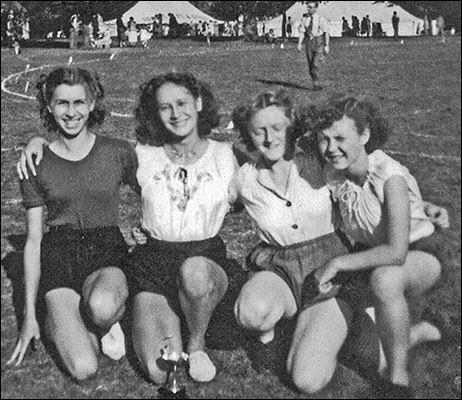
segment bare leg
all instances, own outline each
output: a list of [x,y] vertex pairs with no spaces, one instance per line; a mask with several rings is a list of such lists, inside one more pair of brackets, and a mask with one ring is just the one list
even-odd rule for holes
[[118,322],[122,317],[125,310],[125,302],[128,296],[128,290],[126,277],[121,269],[108,267],[96,271],[89,276],[84,283],[82,290],[82,300],[84,309],[92,324],[102,333],[106,333],[114,323]]
[[46,332],[48,337],[54,344],[62,361],[65,368],[75,380],[80,381],[90,378],[96,373],[98,365],[97,355],[99,351],[97,339],[92,333],[88,331],[81,316],[79,307],[81,299],[79,295],[71,289],[65,288],[60,288],[48,292],[46,296],[47,313],[46,324]]
[[408,305],[409,298],[420,296],[436,282],[440,275],[441,268],[439,262],[431,255],[423,252],[411,251],[404,265],[397,267],[379,267],[372,273],[371,284],[376,300],[376,308],[377,326],[385,354],[389,367],[390,381],[395,384],[409,386],[408,361],[408,354],[410,346],[410,315]]
[[183,350],[181,335],[180,321],[176,313],[172,310],[164,296],[157,294],[145,292],[141,292],[134,297],[133,311],[132,332],[134,349],[143,369],[147,374],[150,380],[156,384],[163,384],[167,377],[167,373],[159,368],[158,360],[161,356],[161,352],[167,344],[171,353],[174,352],[181,354]]
[[324,388],[331,380],[337,365],[337,356],[347,336],[347,323],[335,299],[329,299],[303,310],[299,316],[287,362],[287,367],[295,385],[301,391],[309,394],[317,392]]
[[226,274],[220,266],[211,260],[201,257],[191,257],[184,262],[180,270],[179,295],[181,304],[189,329],[190,334],[187,351],[191,354],[196,351],[205,349],[205,334],[213,312],[226,293],[228,285],[228,279]]
[[241,291],[235,305],[235,315],[238,322],[243,328],[260,331],[260,341],[267,343],[273,339],[275,326],[281,318],[290,318],[294,316],[297,310],[295,299],[289,287],[279,276],[272,272],[262,271],[255,274],[246,282]]

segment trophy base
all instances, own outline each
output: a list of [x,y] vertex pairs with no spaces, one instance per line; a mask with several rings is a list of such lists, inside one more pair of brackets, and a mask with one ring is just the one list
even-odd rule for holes
[[158,392],[162,399],[188,399],[185,388],[183,388],[177,392],[175,393],[173,392],[169,389],[165,387],[161,387],[158,391]]

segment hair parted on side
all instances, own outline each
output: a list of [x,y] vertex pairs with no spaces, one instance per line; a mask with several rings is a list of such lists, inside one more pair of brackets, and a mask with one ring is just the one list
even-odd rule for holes
[[297,138],[294,131],[293,126],[295,111],[294,103],[288,93],[282,89],[278,91],[266,91],[259,94],[249,103],[245,105],[237,107],[233,112],[232,119],[235,129],[239,132],[241,139],[248,151],[254,151],[256,150],[251,137],[250,127],[249,125],[252,118],[257,112],[271,106],[275,106],[282,109],[285,115],[291,123],[287,130],[288,145],[293,146]]
[[312,146],[317,146],[317,141],[316,136],[323,130],[331,127],[333,123],[340,120],[345,116],[349,117],[354,121],[359,134],[362,134],[367,127],[370,131],[370,138],[368,142],[365,146],[366,152],[369,154],[378,149],[382,148],[391,134],[392,130],[388,122],[382,115],[378,106],[368,99],[361,96],[345,95],[341,95],[330,98],[327,103],[316,106],[306,107],[301,115],[303,122],[297,125],[305,125],[305,133],[308,133],[312,139],[310,142]]
[[50,131],[58,131],[58,125],[48,108],[51,103],[54,93],[57,87],[63,84],[71,86],[80,85],[84,87],[87,94],[95,103],[94,109],[90,113],[88,121],[88,129],[97,124],[101,125],[105,119],[106,111],[104,105],[104,98],[105,96],[104,89],[97,74],[81,68],[73,67],[61,67],[54,70],[47,75],[42,73],[36,86],[38,91],[37,95],[37,99],[39,103],[39,110],[41,118],[44,120],[44,126]]
[[190,73],[183,73],[172,72],[164,74],[158,75],[140,87],[141,92],[138,104],[135,111],[135,116],[137,124],[136,131],[137,140],[144,145],[160,146],[169,140],[171,134],[167,129],[161,119],[158,110],[157,92],[161,86],[167,83],[171,83],[180,87],[186,88],[196,100],[201,98],[202,102],[202,110],[198,114],[198,130],[199,136],[203,137],[209,135],[212,129],[219,126],[220,120],[218,109],[218,102],[211,89],[206,83],[198,80]]

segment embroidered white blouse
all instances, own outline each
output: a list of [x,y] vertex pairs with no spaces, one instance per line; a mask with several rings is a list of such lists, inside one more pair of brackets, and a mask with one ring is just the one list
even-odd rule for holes
[[387,233],[385,223],[382,217],[382,208],[384,201],[384,186],[386,181],[393,176],[398,175],[403,177],[407,183],[409,191],[411,224],[410,229],[410,243],[433,234],[434,226],[424,212],[424,206],[420,191],[415,179],[409,172],[407,168],[380,150],[377,150],[369,155],[369,173],[365,182],[362,187],[346,178],[343,173],[328,167],[325,168],[325,178],[328,186],[332,193],[333,200],[338,202],[345,232],[351,240],[372,246],[376,246],[385,242]]
[[238,193],[247,211],[257,226],[261,240],[267,243],[278,246],[286,246],[303,242],[334,232],[334,227],[329,189],[323,184],[318,188],[314,188],[304,179],[300,175],[296,165],[292,162],[286,193],[282,193],[277,190],[269,176],[267,170],[258,168],[257,164],[246,163],[242,166],[237,175],[237,185]]
[[193,164],[184,166],[172,162],[165,152],[164,148],[137,144],[136,149],[139,165],[137,173],[137,178],[141,187],[142,209],[141,225],[155,239],[174,242],[182,242],[202,240],[213,237],[219,232],[231,203],[235,201],[236,196],[233,184],[238,165],[230,144],[208,139],[208,147],[204,155]]

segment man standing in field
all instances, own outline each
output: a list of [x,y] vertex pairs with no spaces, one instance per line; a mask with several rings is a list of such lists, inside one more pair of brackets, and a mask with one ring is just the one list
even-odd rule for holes
[[303,40],[306,38],[306,55],[309,69],[309,73],[314,84],[314,90],[322,90],[322,87],[319,82],[319,70],[320,64],[323,60],[325,55],[329,54],[329,44],[330,38],[328,21],[317,13],[319,2],[317,1],[308,1],[306,5],[307,7],[307,16],[302,21],[299,28],[299,39],[297,49],[301,53]]
[[394,32],[394,39],[396,42],[399,38],[399,20],[400,22],[399,16],[398,16],[396,11],[393,12],[392,20],[392,24]]
[[442,43],[445,43],[445,23],[444,18],[441,14],[437,17],[436,21],[437,33],[438,36],[441,36],[441,39]]

